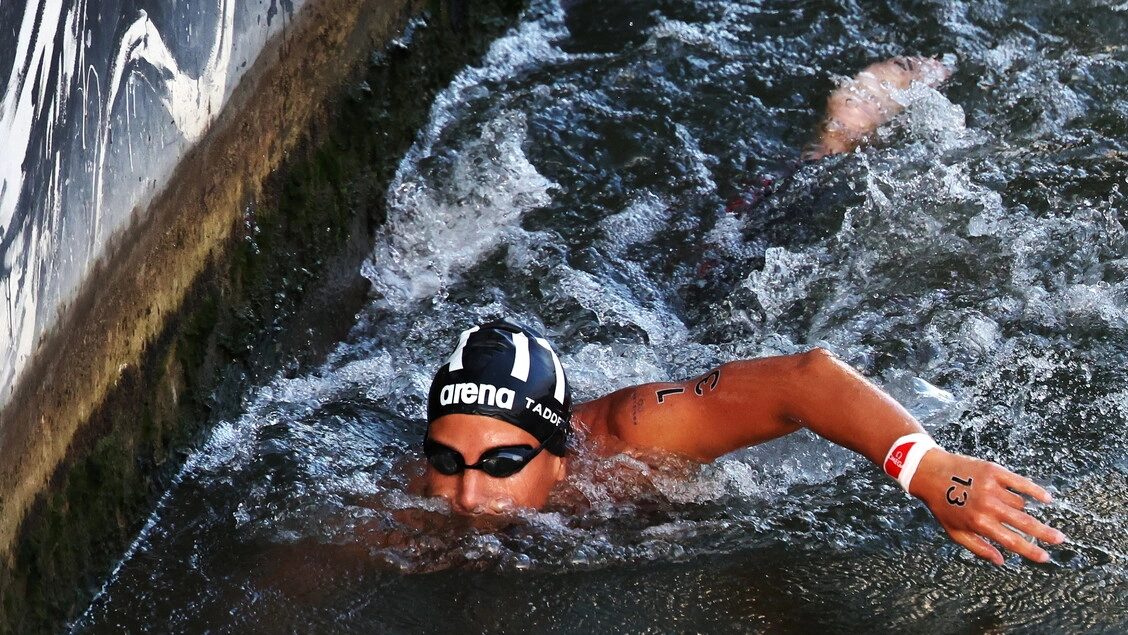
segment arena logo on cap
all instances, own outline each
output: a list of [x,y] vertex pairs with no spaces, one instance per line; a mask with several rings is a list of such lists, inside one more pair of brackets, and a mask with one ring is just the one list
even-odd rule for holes
[[448,406],[453,404],[480,405],[512,409],[516,394],[512,389],[501,387],[500,388],[490,384],[459,383],[444,386],[440,393],[440,402],[442,406]]

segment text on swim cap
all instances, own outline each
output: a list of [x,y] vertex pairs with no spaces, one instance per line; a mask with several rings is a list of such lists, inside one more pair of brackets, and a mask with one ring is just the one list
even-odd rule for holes
[[473,404],[512,409],[515,398],[515,392],[508,388],[499,388],[490,384],[460,383],[443,386],[440,393],[440,404],[445,407],[454,404]]
[[551,423],[555,426],[559,427],[564,420],[560,415],[530,398],[526,397],[526,408],[531,412],[540,416]]

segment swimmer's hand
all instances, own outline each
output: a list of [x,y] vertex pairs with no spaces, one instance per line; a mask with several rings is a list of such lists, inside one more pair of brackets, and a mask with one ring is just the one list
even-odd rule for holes
[[910,486],[910,493],[923,501],[952,539],[975,554],[1000,566],[1004,563],[1002,555],[992,542],[1035,562],[1048,562],[1050,554],[1027,537],[1051,544],[1060,544],[1066,539],[1065,535],[1036,519],[1025,511],[1025,495],[1044,503],[1052,502],[1050,494],[1031,481],[993,463],[933,448],[925,454]]

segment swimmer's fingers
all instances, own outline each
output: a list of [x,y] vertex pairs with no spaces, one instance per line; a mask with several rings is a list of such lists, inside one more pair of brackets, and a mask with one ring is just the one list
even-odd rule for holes
[[1024,540],[1022,536],[1000,526],[998,531],[992,531],[989,539],[972,531],[961,531],[949,532],[949,536],[956,542],[969,550],[974,554],[999,566],[1004,565],[1004,558],[1001,552],[990,541],[997,543],[1005,549],[1015,553],[1035,562],[1047,562],[1050,558],[1050,554],[1036,544]]
[[1009,507],[1016,509],[1024,509],[1026,504],[1026,499],[1021,495],[1010,489],[1005,489],[1001,488],[998,494],[999,497],[1002,502]]
[[1036,539],[1049,544],[1059,544],[1065,539],[1064,535],[1021,510],[1001,504],[996,511],[996,516],[992,523],[981,532],[984,537],[993,541],[1005,549],[1036,562],[1047,562],[1050,558],[1049,553],[1032,540]]
[[975,554],[1001,567],[1005,560],[996,545],[1036,562],[1046,562],[1049,558],[1049,554],[1036,545],[1027,541],[1021,532],[1033,531],[1037,522],[1026,514],[999,501],[991,503],[982,502],[972,508],[956,511],[948,510],[944,514],[934,512],[952,539],[970,550]]
[[[1026,478],[1018,475],[1000,466],[994,466],[998,468],[996,471],[996,477],[1000,486],[1035,499],[1043,503],[1048,503],[1052,502],[1052,496],[1043,488]],[[1020,502],[1024,504],[1024,502],[1019,495]]]
[[[998,468],[999,476],[997,499],[1000,505],[998,511],[999,521],[1005,524],[1003,536],[1006,541],[998,540],[1004,547],[1028,558],[1041,562],[1048,560],[1048,554],[1025,538],[1028,537],[1049,544],[1060,544],[1066,540],[1066,535],[1034,517],[1025,510],[1026,502],[1024,495],[1044,503],[1052,503],[1052,496],[1043,488],[1029,480],[1002,468]],[[1017,535],[1021,543],[1014,543],[1011,538]]]
[[927,453],[913,482],[913,493],[923,500],[953,540],[980,556],[998,565],[1003,563],[1002,555],[992,543],[1037,562],[1046,562],[1050,555],[1029,538],[1056,545],[1065,539],[1063,534],[1039,521],[1025,511],[1026,500],[1022,495],[1050,503],[1050,494],[1032,482],[993,463],[934,449]]
[[947,531],[952,540],[966,548],[977,556],[989,561],[998,566],[1002,566],[1005,562],[1000,551],[979,535],[970,531]]

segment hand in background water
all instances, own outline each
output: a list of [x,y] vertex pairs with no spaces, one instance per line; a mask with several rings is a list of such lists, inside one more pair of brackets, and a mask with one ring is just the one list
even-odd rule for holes
[[920,57],[895,57],[888,60],[871,65],[837,87],[828,98],[825,117],[819,128],[818,136],[802,155],[804,160],[815,160],[831,154],[847,152],[869,141],[877,128],[901,112],[905,107],[894,98],[894,91],[908,89],[914,81],[935,88],[951,77],[952,70],[938,60]]

